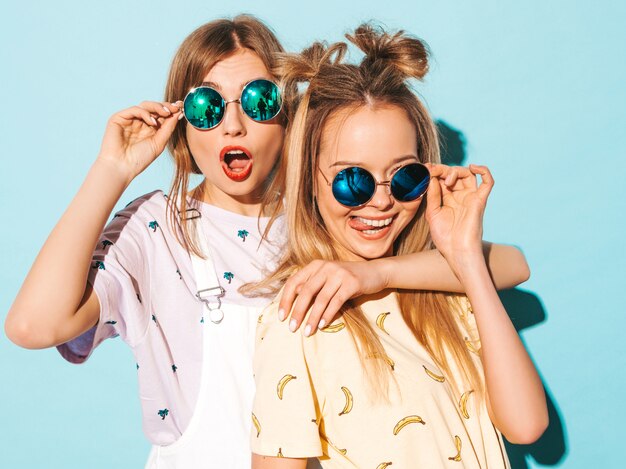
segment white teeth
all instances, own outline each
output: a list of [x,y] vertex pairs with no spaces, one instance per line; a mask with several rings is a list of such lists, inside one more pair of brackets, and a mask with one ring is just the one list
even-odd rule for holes
[[[383,227],[387,226],[392,223],[393,217],[388,218],[383,220],[374,220],[368,219],[361,217],[356,217],[356,219],[362,223],[375,227]],[[365,230],[364,233],[370,234],[372,234],[367,232],[373,230]]]
[[241,150],[234,150],[227,152],[227,154],[231,154],[236,155],[244,154],[245,153]]

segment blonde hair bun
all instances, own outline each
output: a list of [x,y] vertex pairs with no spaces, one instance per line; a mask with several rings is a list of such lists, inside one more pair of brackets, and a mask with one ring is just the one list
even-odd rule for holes
[[371,23],[365,23],[358,26],[352,34],[345,34],[348,40],[366,54],[361,64],[361,68],[375,68],[379,66],[383,69],[391,65],[404,78],[411,78],[422,79],[427,74],[429,67],[428,59],[429,51],[427,44],[423,41],[407,34],[402,29],[392,34],[385,32],[382,27]]

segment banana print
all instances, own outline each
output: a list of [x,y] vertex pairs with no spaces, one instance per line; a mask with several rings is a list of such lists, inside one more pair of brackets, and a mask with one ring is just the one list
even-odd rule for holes
[[260,423],[254,413],[252,413],[252,421],[254,426],[257,431],[257,439],[259,436],[261,431],[261,427]]
[[396,424],[393,430],[393,434],[396,435],[405,427],[410,424],[419,423],[425,426],[426,422],[419,416],[415,415],[411,415],[403,418]]
[[378,315],[376,322],[377,327],[388,335],[389,335],[388,330],[387,332],[384,326],[384,324],[385,320],[390,313],[391,312],[386,312]]
[[352,410],[353,406],[353,396],[350,390],[346,387],[342,386],[341,389],[343,392],[345,396],[346,401],[344,407],[340,413],[337,415],[341,416],[347,414]]
[[346,327],[345,323],[341,322],[333,325],[329,325],[319,330],[322,332],[331,333],[336,333],[342,330]]
[[258,317],[257,322],[259,324],[263,323],[262,322],[263,314],[262,314]]
[[470,416],[467,410],[467,402],[470,395],[470,394],[474,392],[475,391],[471,390],[463,393],[459,401],[459,408],[461,412],[461,413],[465,419],[469,419],[471,417]]
[[277,394],[279,399],[281,400],[283,399],[283,395],[284,389],[288,382],[292,380],[297,378],[296,376],[289,374],[284,375],[279,381],[277,385]]
[[462,460],[461,456],[461,452],[462,442],[459,436],[455,436],[455,445],[457,450],[457,454],[453,457],[448,457],[448,459],[452,461],[459,462]]
[[392,462],[385,462],[380,464],[379,464],[376,469],[386,469],[387,467],[392,465]]
[[438,382],[442,383],[445,381],[445,377],[440,375],[438,375],[429,370],[424,364],[423,367],[427,375],[434,380]]

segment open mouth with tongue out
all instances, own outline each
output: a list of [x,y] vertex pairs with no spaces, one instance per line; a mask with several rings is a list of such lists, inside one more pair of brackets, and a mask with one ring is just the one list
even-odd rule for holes
[[372,218],[368,218],[357,216],[351,216],[347,224],[362,237],[366,239],[373,240],[382,238],[389,232],[395,217],[393,216]]
[[251,154],[246,148],[238,146],[227,146],[222,149],[220,153],[220,160],[223,170],[227,177],[234,181],[244,181],[250,174],[252,169],[253,161]]

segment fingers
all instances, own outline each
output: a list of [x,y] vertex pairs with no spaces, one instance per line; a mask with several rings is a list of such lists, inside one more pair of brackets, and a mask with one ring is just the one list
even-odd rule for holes
[[279,309],[278,313],[280,321],[284,321],[288,314],[292,309],[299,291],[306,282],[310,276],[314,275],[317,270],[319,269],[321,261],[314,261],[303,268],[289,278],[285,284],[279,304]]
[[442,194],[439,177],[436,175],[442,173],[438,171],[435,171],[435,177],[431,171],[431,178],[426,196],[427,200],[426,213],[427,220],[435,213],[440,209],[442,201]]
[[165,122],[166,118],[173,117],[178,118],[182,113],[182,102],[173,103],[145,101],[139,105],[126,109],[115,114],[112,119],[120,118],[126,121],[140,119],[146,124],[152,127],[159,127],[159,124]]
[[[316,296],[310,310],[306,325],[303,332],[305,336],[309,336],[314,331],[318,328],[323,328],[328,322],[331,322],[335,314],[326,314],[327,309],[331,301],[336,295],[341,286],[342,285],[334,281],[333,283],[325,283],[323,287]],[[330,316],[330,321],[326,319],[322,320],[322,315]]]
[[115,122],[119,119],[126,122],[136,120],[141,120],[147,125],[153,127],[158,127],[158,123],[156,119],[150,111],[139,106],[134,106],[119,112],[112,116],[111,121]]
[[473,175],[481,175],[481,183],[478,187],[477,193],[485,203],[490,194],[495,182],[491,173],[487,166],[480,165],[476,165],[472,164],[469,168]]
[[320,329],[331,323],[345,302],[362,291],[363,281],[354,271],[357,263],[344,263],[328,261],[314,261],[290,278],[286,284],[279,305],[279,319],[284,320],[287,311],[291,309],[290,330],[294,332],[301,327],[305,317],[308,317],[303,331],[305,336],[311,335],[316,329]]
[[[168,116],[159,119],[160,126],[157,131],[154,137],[155,141],[160,148],[164,149],[179,121],[183,117],[182,106],[182,102],[179,107],[178,103],[169,104],[167,107],[165,102],[163,107],[164,111],[167,108],[170,113]],[[170,108],[174,111],[169,111]]]

